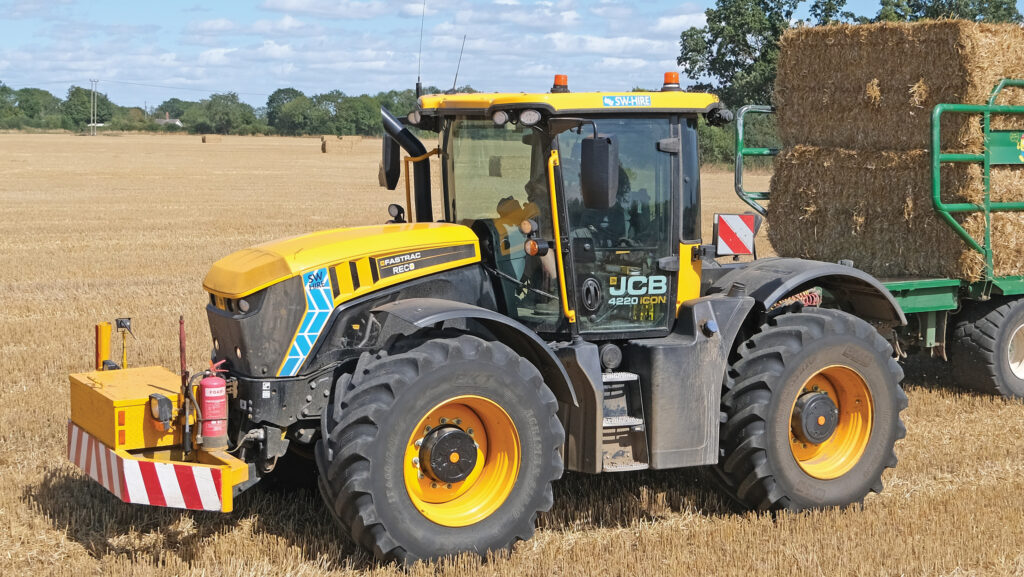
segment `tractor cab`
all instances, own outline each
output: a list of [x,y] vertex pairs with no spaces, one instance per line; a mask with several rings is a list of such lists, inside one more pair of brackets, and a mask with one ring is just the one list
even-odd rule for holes
[[[669,72],[661,92],[607,93],[570,93],[564,76],[558,76],[549,94],[463,94],[423,96],[406,124],[438,134],[436,153],[442,166],[443,221],[470,226],[481,239],[482,255],[493,278],[501,311],[544,336],[574,333],[591,340],[669,334],[680,302],[699,296],[699,261],[692,257],[700,241],[700,215],[697,118],[700,113],[713,123],[729,117],[715,96],[680,92],[677,75]],[[419,219],[431,219],[429,190],[417,180],[416,206],[407,207]],[[397,154],[385,154],[384,172],[397,163]],[[414,162],[429,162],[429,153],[415,155]],[[385,152],[395,146],[386,138]]]

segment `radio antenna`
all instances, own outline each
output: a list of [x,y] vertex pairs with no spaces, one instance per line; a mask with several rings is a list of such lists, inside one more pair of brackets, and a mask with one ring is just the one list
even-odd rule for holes
[[456,89],[458,75],[461,67],[461,62],[464,50],[466,39],[466,35],[464,35],[462,46],[461,48],[454,80],[451,92],[454,93]]
[[421,15],[421,28],[419,42],[418,65],[417,69],[416,96],[418,98],[422,95],[421,74],[422,50],[422,44],[424,27],[425,17],[425,10],[426,0],[423,0]]

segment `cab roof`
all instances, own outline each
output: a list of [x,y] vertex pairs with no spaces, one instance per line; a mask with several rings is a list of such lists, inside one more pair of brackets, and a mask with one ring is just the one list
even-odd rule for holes
[[430,115],[448,115],[472,113],[490,114],[493,110],[508,109],[539,108],[553,114],[590,113],[654,112],[705,113],[720,106],[718,97],[712,94],[675,91],[653,92],[589,92],[567,93],[468,93],[423,95],[418,102],[420,112]]

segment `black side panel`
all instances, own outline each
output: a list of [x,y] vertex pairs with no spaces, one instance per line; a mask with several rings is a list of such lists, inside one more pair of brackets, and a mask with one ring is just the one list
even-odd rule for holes
[[754,297],[763,308],[767,308],[787,296],[811,286],[820,286],[841,297],[849,308],[848,312],[868,321],[877,321],[898,326],[906,325],[906,318],[890,292],[874,277],[856,268],[836,264],[793,258],[765,258],[753,262],[746,266],[731,269],[715,281],[708,290],[708,294],[728,292],[735,283],[743,284],[746,294]]
[[589,473],[597,473],[601,471],[602,461],[602,408],[603,388],[598,345],[578,340],[570,345],[556,347],[555,351],[575,386],[578,402],[578,407],[561,403],[559,414],[566,432],[566,444],[564,454],[564,464],[567,470]]
[[730,353],[737,334],[754,302],[751,297],[737,298],[716,295],[688,301],[679,312],[677,325],[672,335],[664,338],[629,341],[623,352],[630,370],[640,375],[648,436],[651,468],[658,469],[714,464],[718,458],[721,390]]
[[[305,298],[301,278],[297,276],[271,286],[248,298],[253,304],[253,309],[244,314],[237,314],[207,305],[208,318],[212,337],[218,342],[220,348],[214,352],[214,360],[226,360],[225,366],[233,373],[258,377],[276,375],[305,310]],[[240,360],[235,352],[235,346],[242,352]]]

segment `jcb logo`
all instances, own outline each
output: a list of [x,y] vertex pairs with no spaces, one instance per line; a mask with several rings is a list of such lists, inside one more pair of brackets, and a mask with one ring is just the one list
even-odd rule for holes
[[629,296],[652,295],[658,295],[666,293],[668,289],[668,279],[664,276],[659,275],[648,277],[639,276],[617,277],[610,278],[610,294],[614,296],[631,295]]

